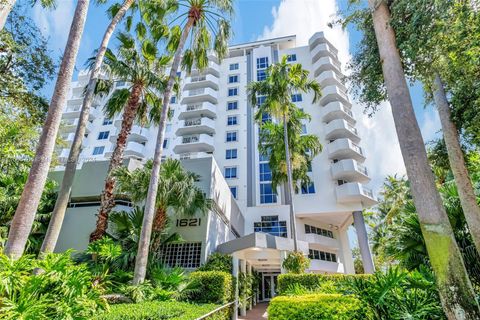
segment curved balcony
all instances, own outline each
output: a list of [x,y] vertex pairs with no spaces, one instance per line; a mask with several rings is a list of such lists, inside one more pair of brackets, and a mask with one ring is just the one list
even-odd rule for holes
[[347,138],[356,143],[360,142],[360,138],[358,135],[358,131],[353,125],[342,119],[335,119],[328,123],[325,127],[325,136],[326,140],[332,140],[342,138]]
[[[131,141],[133,142],[128,142],[124,150],[124,157],[135,157],[144,158],[145,156],[145,147],[142,143],[135,142]],[[105,153],[105,157],[110,157],[112,156],[115,145],[113,145],[111,150]]]
[[319,101],[322,106],[326,106],[328,104],[332,102],[338,101],[351,108],[351,104],[345,91],[341,90],[340,86],[335,85],[331,85],[326,87],[322,88],[322,96]]
[[204,75],[190,76],[185,79],[184,90],[189,90],[202,88],[207,87],[214,88],[212,89],[218,90],[219,88],[219,78],[211,74],[202,74]]
[[317,234],[313,233],[306,233],[299,239],[309,243],[309,247],[313,249],[320,249],[325,248],[329,249],[334,250],[340,249],[340,244],[338,240],[336,239]]
[[312,259],[310,262],[310,266],[307,271],[315,273],[344,273],[344,267],[342,263],[336,262],[332,262]]
[[337,203],[350,203],[361,202],[365,206],[371,206],[376,204],[377,202],[373,194],[372,190],[365,187],[361,184],[356,182],[348,182],[350,183],[345,183],[337,187],[336,189]]
[[345,159],[353,159],[359,162],[363,163],[366,159],[364,154],[362,148],[347,138],[339,139],[332,142],[327,145],[329,159],[333,160],[334,159],[340,160]]
[[202,70],[200,70],[196,68],[192,69],[190,75],[194,76],[199,75],[203,75],[210,74],[215,76],[218,78],[220,75],[220,69],[219,64],[215,61],[214,60],[216,59],[211,59],[208,63],[206,67]]
[[183,120],[187,118],[195,118],[204,117],[215,118],[216,114],[216,107],[212,103],[206,102],[202,102],[204,103],[200,103],[185,105],[180,106],[180,112],[178,118],[179,120]]
[[326,42],[322,43],[320,43],[311,48],[310,52],[312,57],[312,64],[314,64],[319,58],[323,57],[328,56],[338,61],[338,52],[330,43]]
[[215,149],[214,144],[214,140],[212,136],[205,134],[196,134],[198,135],[184,136],[178,137],[176,140],[176,144],[173,150],[176,154],[190,153],[201,152],[213,152]]
[[342,79],[342,75],[336,72],[331,70],[329,70],[322,72],[317,78],[317,82],[321,85],[322,89],[328,86],[335,85],[339,86],[342,90],[342,91],[346,91],[347,90],[344,84]]
[[209,102],[213,104],[217,104],[218,102],[218,92],[210,88],[200,88],[202,89],[198,89],[190,90],[183,96],[181,104],[194,104],[198,102]]
[[326,105],[322,110],[322,120],[327,123],[335,119],[342,119],[352,124],[356,124],[356,121],[352,112],[350,108],[347,107],[340,102],[336,101],[338,102],[332,102]]
[[204,133],[211,134],[215,133],[215,121],[211,119],[203,117],[205,118],[189,119],[180,121],[180,125],[176,132],[177,136],[185,135],[189,135],[199,133]]
[[[129,142],[131,141],[141,143],[148,141],[149,137],[149,130],[148,128],[144,128],[138,125],[133,125],[127,141]],[[115,144],[117,141],[119,132],[121,127],[121,120],[116,120],[114,123],[116,127],[118,127],[119,131],[118,131],[114,134],[110,135],[109,139],[111,143]]]
[[74,139],[75,133],[76,132],[71,132],[69,133],[64,133],[59,136],[64,140],[64,141],[67,145],[69,148],[72,144]]
[[353,181],[357,182],[366,183],[370,181],[370,177],[368,175],[368,171],[366,167],[355,160],[351,159],[344,159],[332,164],[331,170],[332,178],[335,180],[342,180]]
[[64,119],[67,119],[78,118],[80,115],[82,105],[80,104],[76,104],[78,105],[67,105],[62,115],[63,120]]
[[[79,119],[77,118],[73,118],[75,119],[69,119],[62,121],[61,127],[60,128],[60,132],[64,132],[62,133],[69,132],[75,132],[76,128],[78,124]],[[87,132],[89,131],[87,125]]]
[[341,65],[339,61],[328,56],[320,58],[313,64],[314,76],[318,77],[322,72],[331,70],[337,72],[337,73],[341,73]]

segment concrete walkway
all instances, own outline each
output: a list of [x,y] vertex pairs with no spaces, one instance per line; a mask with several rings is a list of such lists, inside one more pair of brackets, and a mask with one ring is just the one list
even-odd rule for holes
[[268,303],[258,303],[252,310],[248,311],[246,317],[239,317],[238,320],[260,320],[267,319],[267,311]]

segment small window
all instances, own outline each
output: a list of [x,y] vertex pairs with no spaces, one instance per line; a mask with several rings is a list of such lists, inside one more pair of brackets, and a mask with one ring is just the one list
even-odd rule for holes
[[104,153],[105,147],[103,146],[99,146],[95,147],[92,154],[95,155],[102,155]]
[[113,120],[108,118],[104,118],[103,123],[103,125],[111,125],[113,122]]
[[257,106],[259,106],[263,105],[266,100],[266,96],[260,96],[258,97],[257,98]]
[[306,124],[302,124],[302,132],[300,133],[304,134],[307,134],[307,129]]
[[168,148],[168,139],[164,139],[163,144],[163,148],[166,149]]
[[292,102],[299,102],[303,101],[302,95],[297,93],[298,94],[294,94],[291,96]]
[[108,139],[109,135],[109,131],[104,131],[100,132],[98,136],[98,140],[103,140]]
[[288,55],[287,56],[287,62],[292,62],[297,61],[297,59],[296,54],[290,54]]
[[226,133],[226,141],[229,142],[233,142],[237,141],[237,132],[235,131],[231,131]]
[[257,70],[257,81],[262,81],[266,80],[267,76],[266,70]]
[[229,97],[234,96],[238,96],[238,88],[229,88],[228,91],[228,95]]
[[229,69],[231,71],[238,70],[239,68],[239,64],[237,63],[233,63],[235,64],[230,64]]
[[237,110],[238,108],[238,101],[231,101],[227,103],[227,109],[228,111],[233,110]]
[[176,96],[172,96],[170,99],[170,103],[173,104],[177,103],[176,102]]
[[268,57],[260,57],[262,58],[257,58],[257,69],[264,69],[268,68],[269,63],[268,61]]
[[239,76],[237,75],[230,75],[228,79],[228,83],[238,83],[239,81]]
[[237,199],[238,191],[238,190],[237,186],[230,186],[230,190],[232,194],[232,196],[236,199]]
[[224,175],[226,179],[230,179],[237,178],[237,167],[225,167],[224,171]]
[[228,126],[237,125],[238,123],[238,117],[236,116],[228,116],[227,119],[227,124]]
[[272,203],[276,203],[277,201],[277,196],[275,190],[273,190],[271,183],[261,183],[260,186],[260,203],[263,204]]
[[303,184],[301,188],[302,194],[314,194],[315,192],[315,187],[313,182],[312,182],[308,184]]
[[237,149],[227,149],[226,152],[226,159],[237,159]]
[[271,181],[272,179],[271,169],[270,168],[268,163],[262,163],[259,165],[260,177],[260,181]]

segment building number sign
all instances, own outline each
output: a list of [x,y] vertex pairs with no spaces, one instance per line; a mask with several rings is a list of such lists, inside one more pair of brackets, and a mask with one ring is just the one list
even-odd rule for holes
[[179,227],[193,227],[200,226],[201,224],[201,219],[199,218],[192,218],[188,219],[177,219],[176,222],[176,226]]

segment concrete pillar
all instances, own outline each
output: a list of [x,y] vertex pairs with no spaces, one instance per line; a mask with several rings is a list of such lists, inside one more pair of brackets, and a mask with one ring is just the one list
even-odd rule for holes
[[363,215],[362,211],[353,211],[354,225],[356,230],[360,252],[365,273],[370,274],[374,272],[375,270],[372,257],[368,243],[368,235],[366,229]]
[[344,273],[347,274],[353,274],[355,273],[354,266],[350,244],[348,234],[348,229],[348,225],[338,230],[338,240],[340,243],[342,255],[340,256],[342,257],[341,262],[343,263],[344,267]]
[[[240,315],[243,317],[247,316],[246,315],[246,301],[242,301],[242,303],[240,307]],[[240,262],[240,270],[244,275],[246,272],[246,261],[245,259],[241,259]]]
[[[250,298],[251,302],[248,306],[248,310],[251,310],[253,305],[257,302],[254,301],[256,301],[255,290],[258,288],[252,288],[253,290],[253,296]],[[247,274],[250,276],[252,276],[252,266],[251,264],[247,264]]]
[[234,256],[232,256],[232,264],[233,262],[232,275],[234,276],[235,282],[235,294],[234,299],[233,310],[231,319],[233,320],[237,320],[238,318],[238,308],[239,290],[238,286],[239,286],[238,276],[239,270],[239,259]]
[[287,273],[287,270],[283,268],[283,263],[284,261],[287,257],[288,251],[282,250],[280,252],[280,262],[281,272],[282,274]]

